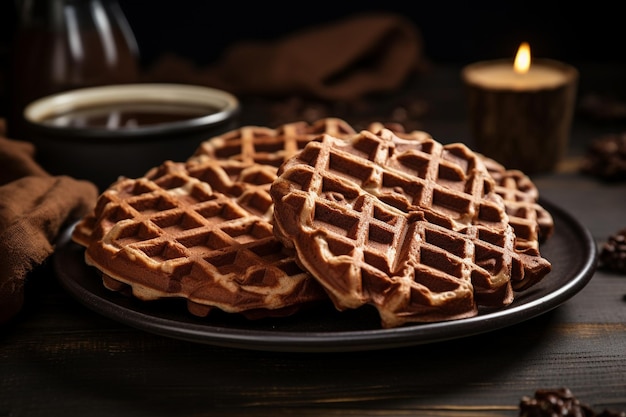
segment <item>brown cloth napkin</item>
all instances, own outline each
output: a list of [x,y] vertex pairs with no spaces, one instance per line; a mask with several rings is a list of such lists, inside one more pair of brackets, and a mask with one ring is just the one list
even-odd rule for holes
[[297,31],[277,41],[244,41],[231,45],[215,65],[201,69],[195,67],[189,62],[174,56],[167,56],[158,61],[147,75],[148,81],[173,82],[183,81],[223,89],[238,95],[261,95],[274,96],[297,95],[329,100],[355,100],[368,94],[389,91],[399,88],[413,74],[419,71],[424,63],[422,38],[414,24],[404,16],[388,13],[360,14],[326,24]]
[[60,231],[68,222],[85,214],[95,203],[98,192],[94,184],[64,176],[51,176],[34,161],[34,146],[30,143],[0,137],[0,324],[6,323],[21,310],[24,300],[24,285],[28,273],[41,264],[53,253],[56,238]]

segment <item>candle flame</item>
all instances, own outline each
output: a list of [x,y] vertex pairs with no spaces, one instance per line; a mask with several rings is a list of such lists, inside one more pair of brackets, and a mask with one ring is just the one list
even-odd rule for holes
[[520,44],[517,52],[514,63],[514,68],[515,72],[519,74],[523,74],[527,73],[530,67],[531,61],[530,46],[526,41]]

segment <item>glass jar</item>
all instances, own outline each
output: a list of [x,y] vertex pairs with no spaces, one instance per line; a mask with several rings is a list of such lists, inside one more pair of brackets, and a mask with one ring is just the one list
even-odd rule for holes
[[25,106],[33,100],[50,94],[77,88],[113,84],[137,82],[139,75],[139,52],[133,32],[117,0],[19,0],[17,10],[19,23],[12,47],[7,89],[9,101],[7,107],[7,137],[27,140],[22,113]]

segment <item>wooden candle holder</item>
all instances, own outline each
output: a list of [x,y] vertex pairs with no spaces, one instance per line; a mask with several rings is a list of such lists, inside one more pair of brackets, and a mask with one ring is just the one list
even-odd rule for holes
[[[509,169],[519,169],[529,174],[553,171],[567,150],[574,111],[578,78],[578,71],[572,67],[554,60],[538,59],[532,62],[539,69],[528,79],[524,79],[524,74],[504,77],[511,79],[498,82],[498,73],[489,73],[486,78],[476,76],[482,71],[489,71],[495,67],[510,68],[512,74],[513,62],[509,60],[484,61],[469,65],[463,69],[462,76],[467,92],[470,129],[475,148],[479,152],[496,160]],[[556,71],[558,78],[546,81],[539,72],[542,68],[551,71]]]

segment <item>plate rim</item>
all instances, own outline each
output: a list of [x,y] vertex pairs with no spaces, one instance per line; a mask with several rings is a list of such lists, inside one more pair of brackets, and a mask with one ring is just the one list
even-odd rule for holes
[[152,315],[147,312],[129,308],[97,295],[81,284],[63,268],[62,255],[69,245],[78,245],[69,238],[75,223],[66,228],[59,237],[53,259],[53,267],[58,279],[64,288],[84,306],[104,316],[140,330],[176,339],[218,346],[254,350],[285,352],[318,352],[376,350],[440,342],[482,334],[523,322],[557,308],[584,288],[593,276],[597,267],[597,246],[589,230],[568,212],[541,197],[538,202],[554,217],[567,224],[576,235],[581,237],[582,244],[581,248],[587,255],[580,267],[564,285],[534,300],[504,309],[496,310],[463,319],[431,323],[420,323],[387,329],[293,332],[235,328],[186,322]]

